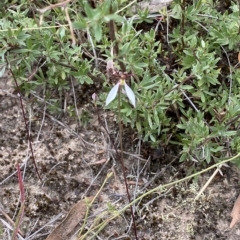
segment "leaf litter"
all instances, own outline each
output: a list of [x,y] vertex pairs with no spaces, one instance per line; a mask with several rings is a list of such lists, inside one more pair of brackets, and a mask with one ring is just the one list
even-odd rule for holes
[[92,202],[91,201],[95,198],[93,197],[89,197],[89,198],[82,200],[81,200],[74,205],[70,210],[67,215],[64,219],[53,231],[47,238],[46,240],[64,240],[69,239],[71,238],[71,234],[80,221],[84,219],[88,206],[87,207],[86,201]]

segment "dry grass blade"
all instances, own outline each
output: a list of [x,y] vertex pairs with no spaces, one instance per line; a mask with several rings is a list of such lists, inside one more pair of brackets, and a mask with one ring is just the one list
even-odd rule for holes
[[66,217],[65,218],[53,231],[47,238],[46,240],[63,240],[70,239],[70,235],[71,233],[79,222],[85,217],[85,214],[87,210],[87,207],[86,200],[90,202],[94,199],[94,197],[90,197],[84,200],[81,200],[74,205],[70,210]]
[[240,195],[239,195],[234,205],[233,209],[231,213],[232,220],[230,226],[231,229],[240,219]]
[[20,193],[20,200],[21,204],[19,212],[17,218],[15,226],[12,237],[13,240],[16,240],[17,238],[17,234],[19,231],[20,226],[22,218],[23,218],[24,210],[25,205],[24,207],[25,200],[24,187],[23,180],[21,172],[19,165],[18,163],[17,165],[18,179],[19,183]]

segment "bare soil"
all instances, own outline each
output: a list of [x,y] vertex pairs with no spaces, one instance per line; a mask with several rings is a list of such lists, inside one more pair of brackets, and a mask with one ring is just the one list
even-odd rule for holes
[[[75,203],[87,196],[95,196],[101,187],[103,188],[90,210],[84,232],[88,229],[95,219],[106,209],[110,212],[114,209],[120,209],[128,203],[121,165],[117,158],[109,136],[102,125],[98,123],[97,115],[92,108],[91,123],[85,127],[79,126],[77,120],[63,115],[58,118],[46,112],[36,104],[32,103],[30,99],[24,99],[23,104],[32,140],[33,149],[36,163],[42,182],[38,178],[33,163],[19,99],[15,94],[10,77],[6,76],[0,79],[0,185],[0,239],[11,239],[13,223],[15,223],[20,206],[20,194],[16,166],[19,162],[24,178],[25,202],[25,209],[20,228],[23,234],[17,239],[45,239],[64,218]],[[229,227],[231,220],[230,213],[239,192],[239,170],[233,165],[222,168],[222,175],[218,174],[210,184],[202,196],[196,202],[194,199],[201,188],[211,176],[214,170],[201,175],[197,178],[186,181],[148,195],[133,205],[139,239],[181,239],[185,240],[192,239],[240,239],[239,223],[231,231]],[[145,193],[156,186],[166,184],[189,175],[192,164],[178,162],[178,151],[170,146],[160,152],[155,160],[151,160],[151,156],[140,155],[146,146],[140,142],[130,130],[125,129],[123,142],[125,150],[124,158],[126,171],[129,183],[130,193],[133,199]],[[135,239],[132,230],[133,226],[129,209],[111,221],[95,236],[91,235],[85,239]],[[106,112],[101,112],[101,120],[118,146],[118,131],[114,116]],[[81,220],[69,239],[78,239],[77,231],[84,224]],[[104,180],[109,172],[114,173],[104,186]],[[99,221],[107,218],[102,216]],[[201,168],[195,165],[196,169]]]

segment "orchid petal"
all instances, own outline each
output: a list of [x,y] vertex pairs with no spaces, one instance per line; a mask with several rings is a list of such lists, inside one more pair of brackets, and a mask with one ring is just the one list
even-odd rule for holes
[[131,103],[134,107],[136,107],[135,100],[135,96],[133,92],[129,86],[125,83],[124,85],[127,97],[128,97]]
[[108,95],[106,101],[106,105],[105,103],[106,106],[115,99],[115,98],[117,94],[120,83],[117,83],[110,91]]

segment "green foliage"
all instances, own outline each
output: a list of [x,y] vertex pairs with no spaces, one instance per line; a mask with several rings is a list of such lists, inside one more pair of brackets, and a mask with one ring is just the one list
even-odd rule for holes
[[[238,127],[240,116],[239,94],[240,74],[239,69],[234,66],[237,62],[240,41],[239,10],[238,4],[231,0],[231,7],[223,12],[218,11],[220,3],[216,3],[212,1],[194,1],[183,10],[180,1],[174,1],[171,5],[169,14],[163,10],[164,16],[159,26],[160,35],[155,31],[156,21],[149,19],[147,10],[140,12],[137,20],[125,15],[125,11],[131,13],[130,7],[123,10],[128,1],[113,1],[109,0],[101,2],[94,8],[85,1],[75,1],[67,6],[77,43],[73,43],[65,13],[59,8],[52,9],[43,14],[43,23],[39,28],[40,13],[36,12],[33,16],[29,6],[29,1],[22,0],[16,8],[7,8],[11,5],[5,4],[0,14],[1,43],[0,62],[2,68],[0,74],[4,73],[8,61],[25,95],[37,93],[48,102],[47,108],[52,114],[62,110],[61,102],[65,93],[72,91],[71,81],[74,80],[77,87],[87,85],[90,89],[92,84],[100,77],[102,81],[102,91],[98,102],[99,106],[103,106],[109,91],[115,83],[108,82],[105,72],[105,64],[102,60],[113,59],[116,66],[120,71],[119,60],[123,63],[131,77],[125,81],[134,92],[137,100],[135,109],[129,102],[127,97],[122,97],[121,110],[124,124],[136,130],[143,141],[149,141],[154,145],[176,144],[182,147],[181,161],[189,160],[208,163],[212,160],[217,161],[231,151],[240,151],[240,140]],[[115,34],[116,39],[113,43],[109,36],[110,31],[108,23],[112,20],[116,23]],[[69,103],[66,109],[71,117],[76,117],[74,104]],[[117,101],[113,101],[105,108],[117,113]],[[82,117],[77,115],[86,125],[90,115],[84,110]],[[117,43],[119,51],[117,56],[112,56],[112,47]],[[33,75],[34,69],[37,69],[33,79],[29,76]],[[146,24],[148,30],[142,30]]]

